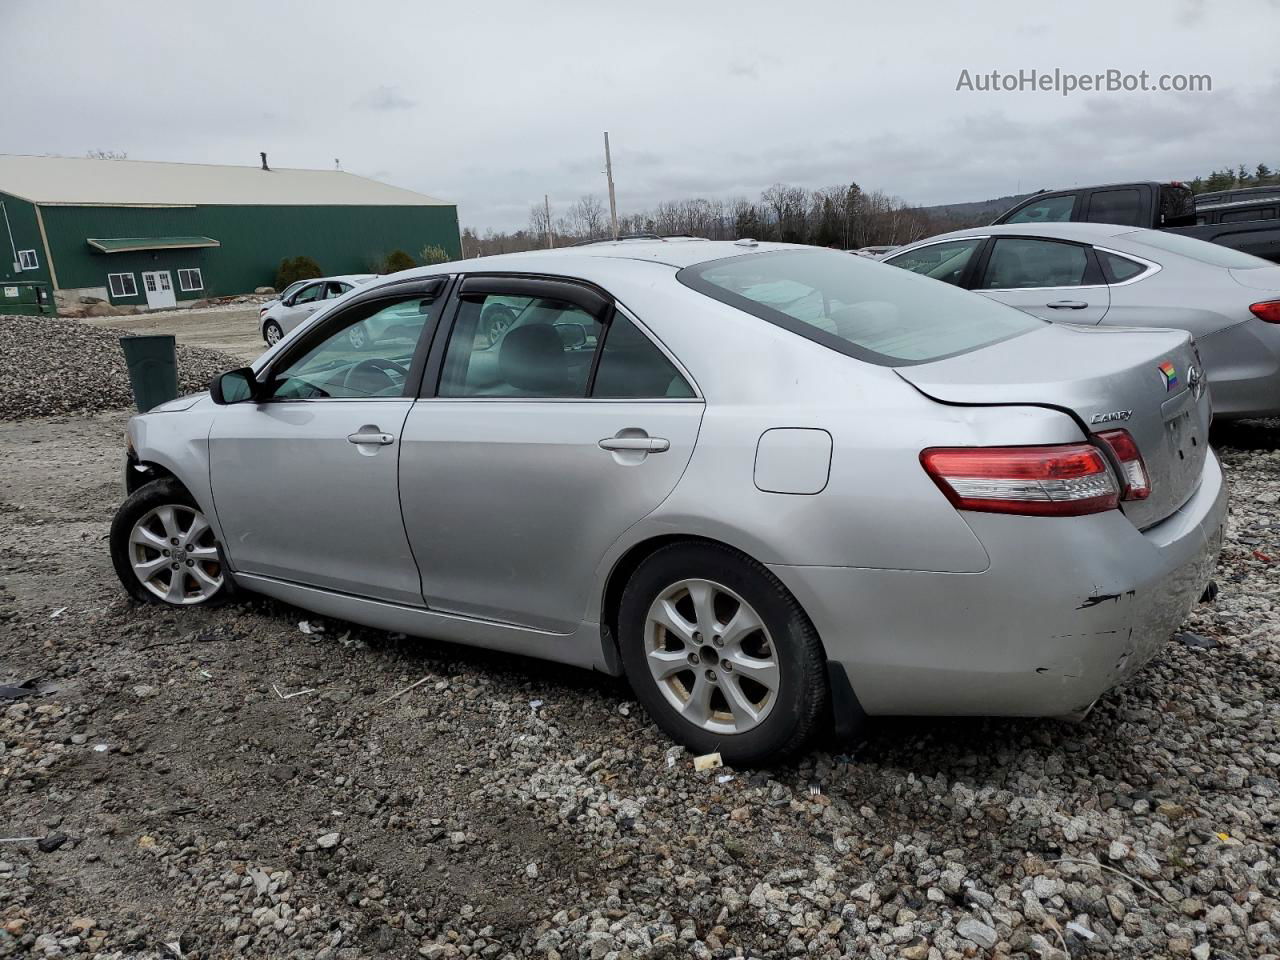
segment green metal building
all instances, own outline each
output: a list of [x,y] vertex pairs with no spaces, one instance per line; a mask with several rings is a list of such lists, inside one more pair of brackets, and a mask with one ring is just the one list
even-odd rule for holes
[[303,255],[314,258],[325,274],[378,272],[378,265],[392,250],[404,250],[416,259],[425,246],[441,246],[454,258],[462,253],[455,205],[338,170],[271,169],[264,155],[259,167],[51,157],[0,156],[0,287],[0,313],[36,313],[81,307],[83,298],[97,298],[115,304],[160,309],[185,301],[245,293],[273,284],[281,259]]

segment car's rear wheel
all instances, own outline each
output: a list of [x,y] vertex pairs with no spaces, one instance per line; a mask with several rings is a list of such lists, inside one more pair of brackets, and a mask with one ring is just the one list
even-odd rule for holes
[[264,328],[264,339],[269,346],[274,346],[283,337],[283,331],[276,321],[272,320],[267,322]]
[[635,694],[654,720],[670,736],[699,754],[718,751],[727,763],[752,764],[779,759],[802,749],[817,727],[828,700],[825,659],[817,633],[795,600],[766,568],[734,550],[716,544],[688,543],[662,547],[639,565],[625,588],[619,610],[620,645],[626,671]]
[[110,531],[110,544],[113,566],[124,587],[136,600],[186,606],[208,603],[228,594],[227,578],[218,546],[209,523],[193,499],[179,483],[169,478],[149,482],[130,495],[117,511]]

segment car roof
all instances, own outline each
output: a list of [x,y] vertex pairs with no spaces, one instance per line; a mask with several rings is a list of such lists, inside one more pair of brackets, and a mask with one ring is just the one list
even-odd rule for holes
[[906,246],[901,249],[948,239],[994,236],[1028,236],[1067,240],[1085,243],[1102,243],[1109,239],[1123,235],[1144,232],[1144,228],[1125,225],[1078,222],[1043,222],[982,226],[933,236]]
[[664,240],[632,240],[606,241],[569,247],[480,257],[408,270],[395,275],[397,279],[433,275],[444,272],[455,273],[498,271],[574,275],[595,273],[603,266],[616,266],[625,261],[640,261],[658,264],[677,269],[714,260],[777,250],[818,249],[801,245],[750,241],[713,241],[690,238],[675,238]]

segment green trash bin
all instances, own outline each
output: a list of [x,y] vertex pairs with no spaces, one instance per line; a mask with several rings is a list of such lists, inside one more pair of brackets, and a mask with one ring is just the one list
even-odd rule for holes
[[120,338],[127,365],[133,393],[139,412],[145,412],[158,405],[178,396],[178,385],[175,336],[171,335],[131,335]]

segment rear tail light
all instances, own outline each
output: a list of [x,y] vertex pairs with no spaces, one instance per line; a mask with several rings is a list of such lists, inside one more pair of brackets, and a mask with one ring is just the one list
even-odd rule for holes
[[1096,513],[1116,508],[1119,502],[1119,484],[1101,451],[1088,443],[1062,445],[1011,447],[937,448],[923,450],[920,460],[926,471],[957,509],[1039,516],[1075,516]]
[[1143,458],[1134,440],[1127,430],[1118,429],[1097,433],[1096,437],[1110,448],[1119,463],[1123,488],[1120,499],[1127,501],[1147,499],[1151,491],[1150,482]]
[[1256,316],[1266,322],[1280,324],[1280,300],[1260,302],[1252,304],[1249,309]]

